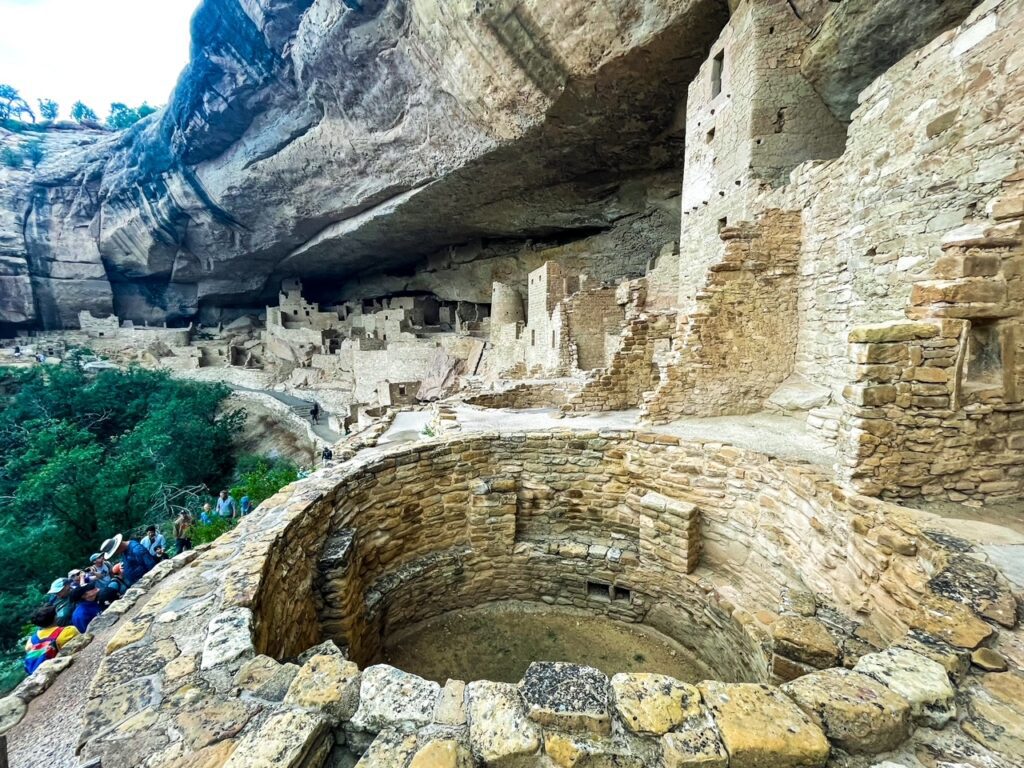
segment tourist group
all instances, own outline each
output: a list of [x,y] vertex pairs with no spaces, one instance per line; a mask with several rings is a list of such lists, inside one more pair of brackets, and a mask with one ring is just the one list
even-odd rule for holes
[[[170,556],[165,538],[154,525],[149,525],[141,539],[133,537],[126,538],[120,533],[104,541],[97,552],[91,555],[89,565],[83,569],[72,569],[66,576],[55,579],[48,590],[47,601],[33,612],[31,621],[35,628],[25,643],[25,672],[30,675],[45,660],[56,657],[63,646],[78,635],[86,632],[91,621],[120,597],[160,561]],[[203,506],[200,522],[209,523],[214,515],[223,518],[237,518],[251,511],[248,497],[243,497],[239,505],[225,489],[216,500],[216,508],[208,503]],[[174,521],[175,555],[192,548],[191,536],[196,521],[186,509]]]

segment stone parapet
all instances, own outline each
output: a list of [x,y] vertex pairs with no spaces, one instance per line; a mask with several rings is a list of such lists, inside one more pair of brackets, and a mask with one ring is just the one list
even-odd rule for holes
[[[823,766],[833,748],[872,754],[898,746],[913,722],[937,727],[962,679],[941,661],[944,647],[967,650],[992,641],[991,615],[1017,623],[997,606],[1014,597],[993,569],[985,601],[958,588],[968,564],[917,524],[914,512],[841,490],[816,469],[713,443],[690,443],[658,433],[563,431],[476,435],[364,453],[280,491],[186,567],[169,576],[111,641],[88,697],[80,755],[130,765],[143,749],[152,768],[181,764],[319,766],[346,753],[362,754],[361,766],[430,765],[443,756],[452,765],[581,765],[597,759],[622,765]],[[574,583],[565,564],[583,565],[603,553],[600,568],[635,590],[625,604],[655,627],[699,609],[723,624],[717,629],[730,645],[759,642],[803,664],[856,666],[855,672],[810,672],[784,688],[741,682],[706,682],[695,688],[670,678],[604,674],[574,665],[540,665],[518,685],[480,681],[440,686],[389,666],[353,664],[365,650],[375,605],[386,599],[391,615],[415,618],[417,605],[443,604],[443,576],[457,562],[471,584],[492,584],[499,599],[515,591],[505,569],[479,570],[501,557],[540,559],[553,589]],[[701,563],[694,573],[665,562],[638,532],[638,547],[614,555],[592,539],[585,550],[575,551],[609,520],[636,506],[656,522],[700,518]],[[545,477],[549,490],[533,489],[543,504],[568,503],[574,491],[597,492],[586,507],[606,510],[600,520],[577,517],[564,536],[518,539],[521,492]],[[335,609],[352,661],[325,643],[313,591],[325,566],[345,575],[324,596]],[[979,748],[1000,749],[986,707],[988,688],[969,688]],[[733,674],[758,674],[753,646],[744,668],[732,666]],[[685,583],[708,590],[682,599]],[[773,557],[772,571],[757,564]],[[819,599],[800,597],[808,587]]]

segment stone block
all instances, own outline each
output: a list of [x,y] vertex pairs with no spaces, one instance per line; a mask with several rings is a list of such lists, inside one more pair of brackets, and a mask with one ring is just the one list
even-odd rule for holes
[[966,689],[966,704],[967,714],[960,727],[975,741],[1007,757],[1012,765],[1024,765],[1024,676],[1017,671],[995,674],[986,674],[975,680]]
[[786,615],[779,618],[772,627],[775,654],[821,669],[837,663],[840,653],[839,647],[823,623],[811,617]]
[[854,405],[868,407],[874,407],[891,403],[896,400],[897,390],[893,384],[882,384],[880,385],[847,385],[843,391],[843,397]]
[[408,768],[473,768],[473,758],[469,750],[460,742],[453,739],[435,739],[420,745],[408,764]]
[[326,719],[314,713],[293,710],[272,714],[256,728],[248,731],[239,739],[237,746],[223,768],[296,768],[308,764],[317,764],[310,759],[315,754],[326,751],[332,742]]
[[848,341],[852,343],[873,343],[901,342],[917,339],[933,338],[939,334],[939,328],[934,323],[897,321],[893,322],[857,326],[848,333]]
[[908,737],[910,726],[910,703],[877,681],[865,675],[842,668],[834,668],[810,674],[782,686],[782,690],[794,700],[824,731],[833,744],[848,752],[858,754],[876,754],[894,749]]
[[698,686],[703,700],[711,712],[729,756],[729,768],[818,768],[825,765],[830,753],[830,745],[823,731],[793,702],[774,687],[756,684],[729,684],[718,682],[704,682]]
[[664,768],[726,768],[729,764],[729,756],[719,737],[717,730],[713,728],[685,729],[664,734],[661,739],[662,755]]
[[954,699],[955,692],[943,667],[938,663],[906,649],[890,648],[879,653],[863,656],[854,667],[854,671],[872,677],[909,702],[914,721],[930,727],[941,728],[957,714]]
[[448,680],[440,692],[434,712],[434,723],[450,726],[460,726],[466,724],[466,713],[464,700],[466,684],[459,680]]
[[933,636],[952,645],[968,649],[974,649],[981,645],[994,631],[991,626],[975,616],[969,608],[960,603],[927,591],[918,601],[917,609],[909,618],[908,623],[911,628]]
[[689,718],[700,715],[700,696],[697,688],[664,675],[649,673],[618,673],[611,678],[611,688],[614,704],[619,717],[626,727],[634,733],[661,735],[672,730]]
[[416,732],[392,727],[383,730],[377,735],[355,765],[358,768],[405,768],[416,751],[417,743]]
[[242,659],[251,658],[255,653],[252,640],[252,613],[250,609],[242,607],[235,607],[216,615],[210,622],[204,643],[201,664],[201,670],[208,670],[221,665],[225,665]]
[[436,683],[402,671],[388,665],[374,665],[363,671],[360,679],[358,708],[350,720],[352,728],[373,733],[391,726],[404,725],[424,726],[431,722],[441,687]]
[[527,766],[536,764],[536,755],[541,745],[541,729],[526,716],[526,711],[516,685],[486,681],[474,681],[466,685],[466,704],[470,743],[474,757],[488,766]]
[[610,718],[608,696],[608,678],[597,669],[563,662],[532,662],[519,685],[519,690],[527,708],[528,717],[538,723],[552,726],[569,731],[585,731],[600,735],[610,732]]
[[352,718],[359,703],[360,671],[356,663],[345,660],[340,654],[325,654],[312,657],[304,663],[295,676],[284,698],[284,704],[322,711],[335,722]]

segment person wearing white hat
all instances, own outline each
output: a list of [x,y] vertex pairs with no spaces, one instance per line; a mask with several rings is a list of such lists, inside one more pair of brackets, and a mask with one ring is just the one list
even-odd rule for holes
[[130,587],[156,565],[156,560],[150,552],[136,539],[124,540],[122,534],[116,534],[114,537],[103,542],[100,551],[108,561],[117,555],[122,555],[122,573],[125,584]]
[[48,604],[54,607],[58,624],[65,626],[70,624],[74,607],[71,594],[73,584],[70,579],[61,577],[53,581],[48,592]]

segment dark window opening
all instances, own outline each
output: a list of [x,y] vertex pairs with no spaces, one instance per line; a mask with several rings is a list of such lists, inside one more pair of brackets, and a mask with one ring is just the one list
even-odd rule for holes
[[399,385],[398,389],[398,393],[401,397],[406,395],[406,386],[404,385]]
[[997,387],[1001,386],[1003,377],[1003,353],[1000,329],[995,321],[976,320],[972,322],[968,342],[964,383],[966,387],[975,389]]
[[728,226],[728,221],[727,217],[723,217],[718,220],[718,231],[720,232]]
[[711,143],[715,136],[715,129],[713,128],[707,132],[706,137],[706,142]]
[[586,584],[588,597],[594,599],[607,602],[610,601],[610,592],[611,586],[608,584],[588,580]]
[[536,332],[535,330],[531,330],[531,346],[535,346],[536,344]]
[[712,64],[711,80],[712,88],[712,98],[716,97],[722,92],[722,81],[724,66],[724,61],[725,53],[722,49],[714,58]]
[[551,347],[555,349],[556,343],[556,335],[554,330],[552,330],[551,335]]
[[612,586],[612,599],[618,601],[631,601],[631,591],[630,589],[618,586]]

